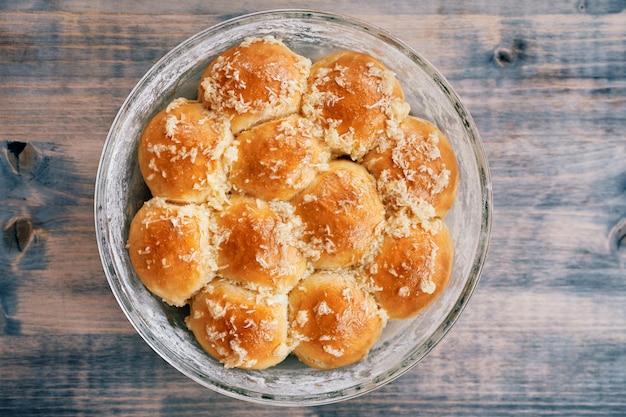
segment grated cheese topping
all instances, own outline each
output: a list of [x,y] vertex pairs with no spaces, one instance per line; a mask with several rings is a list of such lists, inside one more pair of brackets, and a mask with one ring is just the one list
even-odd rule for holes
[[[410,113],[410,107],[403,98],[395,93],[397,82],[393,72],[372,61],[367,61],[362,69],[359,64],[349,67],[336,62],[331,66],[313,66],[314,76],[308,91],[303,98],[302,112],[308,117],[318,122],[325,130],[325,140],[332,150],[340,154],[348,155],[354,160],[358,160],[388,134],[395,132],[399,123]],[[367,96],[370,101],[363,102],[358,105],[351,104],[354,96]],[[341,60],[341,54],[336,60]]]
[[[278,117],[293,113],[299,104],[301,95],[305,89],[311,63],[309,59],[293,53],[279,40],[271,36],[266,36],[261,38],[251,37],[247,38],[238,46],[217,57],[210,66],[210,72],[201,80],[200,85],[203,92],[202,99],[212,108],[218,111],[238,115],[254,114],[261,122],[272,117]],[[265,45],[279,46],[270,57],[257,54],[252,49],[261,48]],[[261,56],[267,61],[255,62]],[[247,78],[251,81],[250,85],[246,82]]]

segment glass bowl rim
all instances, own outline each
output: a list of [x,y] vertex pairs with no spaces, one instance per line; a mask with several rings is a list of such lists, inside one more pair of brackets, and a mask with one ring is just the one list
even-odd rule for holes
[[[371,391],[396,379],[414,367],[440,342],[456,321],[467,304],[477,285],[488,252],[492,223],[492,193],[491,178],[486,154],[474,121],[451,86],[433,65],[396,36],[368,22],[342,14],[308,9],[276,9],[245,14],[228,19],[198,32],[172,48],[145,73],[126,98],[115,117],[106,138],[99,162],[96,178],[94,200],[94,216],[98,249],[107,280],[116,299],[130,323],[150,347],[173,367],[191,379],[204,386],[227,396],[257,403],[288,406],[319,405],[350,399]],[[269,397],[247,389],[226,386],[207,380],[163,353],[159,345],[133,316],[121,290],[117,286],[117,272],[113,254],[108,247],[108,230],[103,200],[106,193],[106,170],[111,162],[108,157],[116,135],[115,128],[147,82],[158,73],[159,69],[187,48],[202,39],[241,24],[259,20],[272,20],[278,17],[293,19],[307,19],[319,21],[329,21],[365,31],[400,51],[416,63],[421,62],[454,105],[473,141],[472,146],[478,167],[482,193],[482,203],[480,225],[480,234],[469,276],[453,308],[433,333],[428,338],[425,344],[417,345],[403,361],[366,383],[353,386],[346,390],[304,397]]]

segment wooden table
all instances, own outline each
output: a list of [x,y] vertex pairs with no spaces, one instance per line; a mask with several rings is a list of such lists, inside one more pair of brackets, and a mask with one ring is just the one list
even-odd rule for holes
[[278,409],[235,400],[200,387],[159,358],[144,342],[127,321],[107,285],[96,246],[93,217],[93,191],[99,155],[109,127],[120,105],[141,76],[165,53],[192,34],[228,18],[262,8],[306,7],[311,2],[272,0],[256,7],[251,1],[175,1],[89,2],[84,0],[28,1],[0,3],[0,280],[0,415],[134,415],[159,416],[236,415],[262,416],[417,415],[626,415],[626,120],[626,1],[498,2],[319,1],[315,7],[364,19],[397,35],[437,66],[456,89],[478,124],[491,165],[495,208],[490,252],[477,290],[455,327],[424,361],[405,375],[374,392],[346,402],[319,407]]

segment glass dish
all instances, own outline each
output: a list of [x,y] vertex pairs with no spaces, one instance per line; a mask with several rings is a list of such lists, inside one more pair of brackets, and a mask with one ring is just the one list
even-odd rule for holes
[[[95,198],[95,216],[96,234],[104,270],[112,291],[128,319],[153,350],[186,376],[215,391],[243,400],[280,405],[319,405],[352,398],[370,391],[402,375],[427,355],[451,327],[467,303],[477,283],[486,255],[490,235],[492,199],[489,169],[478,132],[472,119],[449,84],[439,72],[416,52],[392,35],[365,22],[339,15],[305,10],[280,10],[251,14],[232,19],[202,31],[174,48],[150,69],[128,96],[113,123],[103,149],[96,181]],[[137,144],[143,128],[153,115],[176,97],[196,98],[200,73],[216,55],[247,37],[273,35],[299,54],[309,57],[313,61],[337,49],[351,49],[371,54],[395,72],[403,88],[413,114],[434,122],[447,136],[455,149],[460,168],[460,182],[457,200],[446,218],[455,246],[455,256],[451,281],[441,297],[425,311],[413,319],[388,323],[382,336],[363,361],[341,369],[322,371],[310,368],[291,357],[277,366],[261,371],[226,369],[202,350],[185,324],[186,309],[170,307],[149,293],[135,274],[125,248],[129,224],[134,214],[150,194],[142,179],[137,162]]]

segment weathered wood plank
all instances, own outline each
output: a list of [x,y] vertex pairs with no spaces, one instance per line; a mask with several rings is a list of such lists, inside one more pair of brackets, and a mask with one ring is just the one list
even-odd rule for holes
[[[622,0],[589,1],[581,0],[564,0],[547,3],[538,1],[532,2],[502,2],[494,3],[477,0],[458,2],[415,2],[408,0],[394,1],[391,10],[375,2],[360,2],[358,12],[379,15],[383,12],[400,15],[418,12],[425,15],[465,15],[469,14],[519,16],[538,14],[602,14],[619,13],[626,8]],[[312,5],[307,2],[288,0],[275,0],[261,4],[230,2],[199,2],[192,0],[182,0],[177,2],[160,2],[157,8],[149,2],[140,2],[116,4],[106,3],[98,6],[101,13],[134,13],[147,15],[158,14],[179,14],[187,12],[197,14],[216,13],[223,16],[236,15],[262,10],[296,8],[312,8],[347,13],[355,13],[355,6],[347,2],[339,3],[328,0],[321,0]],[[88,13],[94,11],[90,3],[79,0],[67,0],[51,4],[43,0],[29,0],[5,5],[7,9],[13,10],[32,11]]]
[[[0,2],[0,127],[0,308],[0,415],[195,415],[209,413],[217,415],[369,416],[384,415],[623,415],[626,411],[626,242],[609,234],[626,216],[626,5],[623,1],[499,2],[470,1],[455,3],[397,1],[386,4],[319,1],[314,7],[356,15],[396,34],[441,69],[467,105],[481,131],[492,169],[495,206],[492,244],[481,282],[465,313],[443,342],[417,367],[390,384],[366,396],[340,404],[311,408],[276,409],[242,403],[204,389],[181,375],[149,349],[127,322],[107,286],[98,258],[93,227],[93,188],[100,151],[109,127],[124,98],[149,67],[183,39],[230,16],[252,11],[259,6],[237,2],[165,2],[91,3],[80,0],[54,1]],[[279,0],[264,4],[266,8],[307,6]]]

